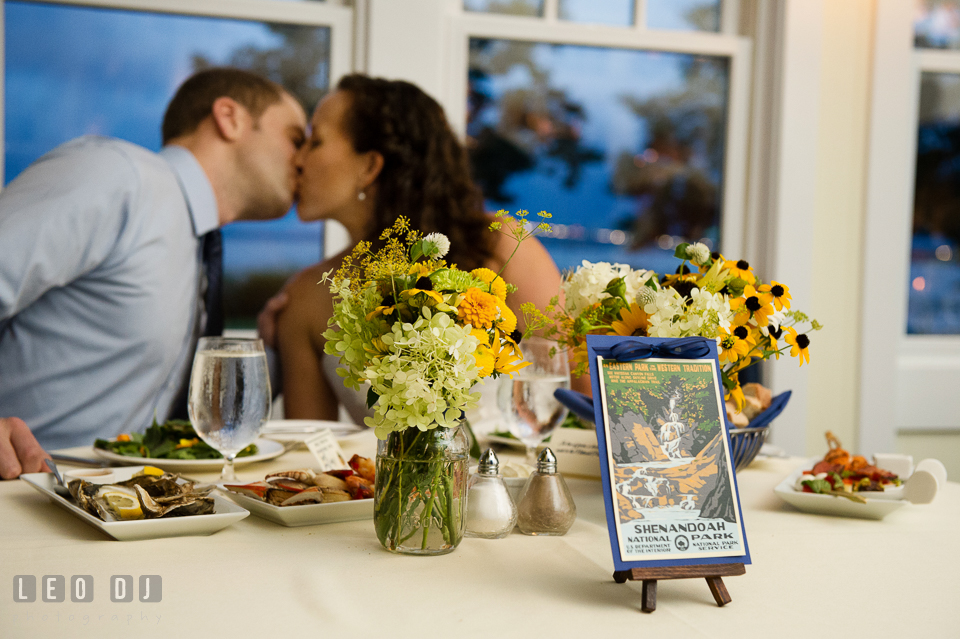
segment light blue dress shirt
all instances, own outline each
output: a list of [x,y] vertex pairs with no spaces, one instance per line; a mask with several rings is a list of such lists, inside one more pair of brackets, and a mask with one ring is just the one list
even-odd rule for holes
[[125,141],[89,136],[66,143],[37,161],[0,192],[0,416],[21,416],[46,449],[92,444],[96,438],[143,430],[155,416],[162,421],[190,367],[195,346],[200,276],[200,236],[219,226],[213,190],[195,157],[183,147],[168,146],[159,155]]

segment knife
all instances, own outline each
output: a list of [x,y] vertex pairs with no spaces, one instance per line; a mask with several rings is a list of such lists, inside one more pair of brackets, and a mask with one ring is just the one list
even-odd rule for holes
[[73,456],[56,453],[50,453],[50,457],[56,462],[79,466],[100,468],[117,467],[121,467],[127,465],[121,463],[108,460],[82,458]]

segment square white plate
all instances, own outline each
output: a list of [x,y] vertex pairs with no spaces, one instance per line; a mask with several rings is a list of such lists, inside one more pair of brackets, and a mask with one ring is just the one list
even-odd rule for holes
[[[866,497],[866,503],[858,503],[842,497],[803,492],[795,489],[796,482],[802,473],[811,469],[821,458],[814,458],[798,468],[775,487],[774,492],[784,501],[802,511],[811,513],[879,520],[908,503],[904,499],[893,498],[893,491],[884,497],[868,497],[866,492],[860,495]],[[902,495],[902,491],[898,489],[897,494]]]
[[[48,473],[21,474],[21,478],[52,501],[85,522],[119,541],[128,541],[182,536],[203,536],[212,534],[248,516],[248,511],[219,495],[213,494],[215,509],[213,514],[127,521],[107,522],[103,521],[82,509],[71,499],[67,499],[55,493],[53,489],[56,480]],[[120,467],[113,470],[117,481],[128,479],[144,467]]]
[[282,507],[276,506],[245,495],[232,492],[220,485],[219,490],[251,513],[278,524],[289,527],[302,526],[368,519],[372,520],[374,498],[321,504],[311,504]]

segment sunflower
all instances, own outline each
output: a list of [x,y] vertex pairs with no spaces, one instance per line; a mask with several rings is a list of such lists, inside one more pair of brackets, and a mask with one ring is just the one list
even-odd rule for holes
[[627,308],[620,309],[620,320],[614,320],[611,324],[612,331],[608,333],[609,335],[632,336],[646,336],[647,332],[649,316],[638,304],[633,303]]
[[790,356],[799,356],[800,366],[805,362],[809,364],[809,353],[808,348],[810,344],[810,338],[805,334],[797,334],[797,330],[792,327],[787,327],[784,339],[791,347]]
[[458,304],[458,318],[465,324],[470,324],[476,328],[491,328],[499,313],[499,301],[497,297],[476,288],[470,288],[460,296],[460,300]]
[[471,271],[470,274],[489,285],[489,292],[497,297],[501,300],[505,300],[507,293],[507,288],[506,283],[499,274],[487,268],[478,268]]
[[756,282],[756,277],[749,263],[745,260],[728,260],[724,262],[724,268],[729,271],[732,276],[743,280],[747,282]]
[[747,285],[744,289],[742,297],[730,300],[730,309],[736,313],[734,321],[737,324],[746,324],[751,318],[756,321],[757,326],[767,326],[770,314],[773,314],[772,297],[771,293],[759,292],[751,285]]
[[759,290],[772,296],[774,305],[777,311],[781,311],[785,309],[790,309],[792,297],[789,292],[789,288],[784,284],[772,280],[771,283],[760,286]]

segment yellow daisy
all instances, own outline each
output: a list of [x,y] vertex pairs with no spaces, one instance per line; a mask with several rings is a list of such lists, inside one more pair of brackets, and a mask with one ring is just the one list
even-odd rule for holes
[[786,285],[772,280],[771,284],[759,286],[759,290],[768,294],[773,298],[773,302],[776,310],[781,311],[785,309],[790,309],[792,298]]
[[750,285],[746,285],[741,297],[730,300],[730,309],[736,313],[734,321],[737,324],[746,324],[751,318],[756,320],[757,326],[766,326],[769,320],[769,316],[774,312],[772,304],[773,296],[769,293],[759,292]]
[[487,268],[478,268],[471,271],[470,274],[479,279],[490,286],[489,292],[502,300],[506,300],[507,290],[506,282],[495,272]]
[[629,336],[646,336],[647,332],[649,315],[636,303],[632,303],[628,308],[621,309],[620,314],[620,320],[614,320],[611,324],[612,331],[608,334],[612,335]]
[[740,260],[728,260],[724,262],[724,268],[729,271],[732,276],[742,279],[747,282],[756,282],[756,277],[752,271],[752,268],[747,261],[742,259]]
[[729,330],[721,328],[719,330],[720,343],[721,351],[719,355],[719,359],[721,363],[727,362],[734,363],[748,356],[754,345],[749,332],[744,326],[736,326]]

